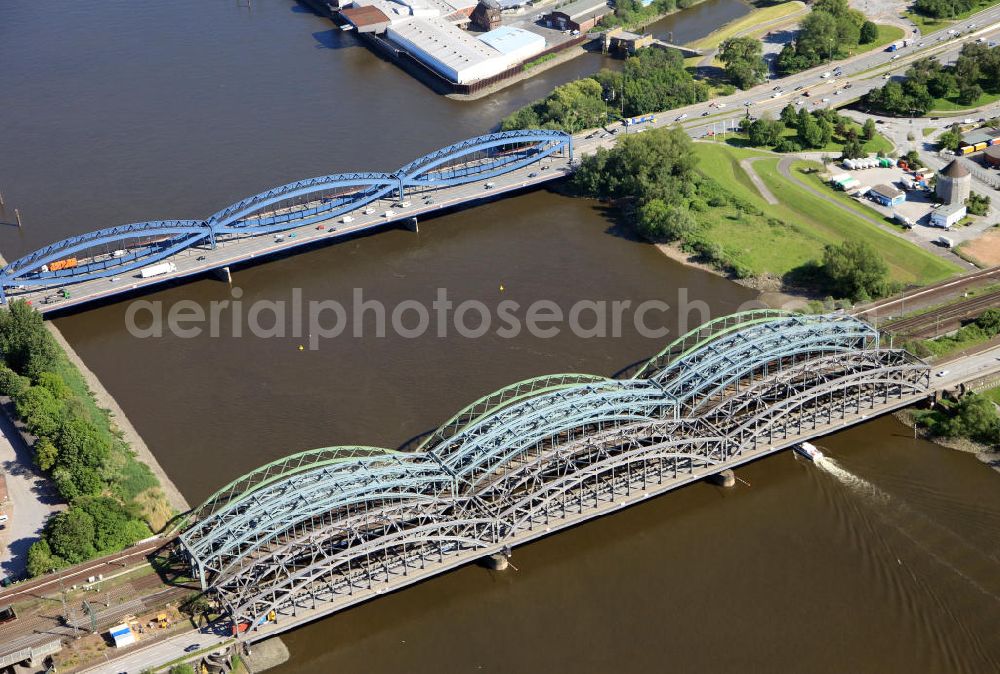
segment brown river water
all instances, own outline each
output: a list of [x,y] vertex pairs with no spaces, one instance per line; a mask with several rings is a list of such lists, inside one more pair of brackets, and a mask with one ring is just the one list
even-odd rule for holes
[[[833,462],[817,467],[786,453],[750,464],[738,473],[749,483],[728,491],[700,483],[514,551],[515,572],[466,567],[286,634],[293,659],[277,672],[606,672],[610,671],[993,672],[1000,664],[1000,479],[973,457],[914,440],[907,429],[888,417],[819,441]],[[117,400],[192,504],[243,472],[297,450],[345,443],[395,447],[432,428],[466,403],[509,382],[556,371],[610,374],[656,352],[686,319],[681,292],[721,316],[755,297],[750,290],[666,259],[651,247],[621,235],[599,205],[539,190],[422,222],[420,234],[395,229],[234,271],[243,302],[288,300],[297,287],[305,301],[334,299],[349,306],[354,288],[390,308],[410,299],[429,303],[441,287],[455,303],[551,300],[564,309],[581,300],[666,301],[672,309],[651,313],[649,323],[669,328],[669,337],[644,337],[627,321],[619,338],[502,336],[338,337],[308,349],[308,334],[271,338],[221,336],[135,338],[125,328],[128,300],[57,318],[59,327]],[[444,99],[288,0],[135,2],[8,1],[0,5],[0,188],[7,202],[6,221],[18,206],[26,227],[0,229],[0,249],[8,259],[59,238],[114,224],[148,219],[202,217],[245,195],[301,177],[352,170],[390,170],[436,147],[489,130],[502,115],[569,79],[617,63],[589,54],[481,101],[466,104]],[[735,0],[709,0],[654,27],[680,41],[695,39],[747,10]],[[188,299],[203,305],[232,297],[226,283],[206,278],[141,297],[167,307]]]

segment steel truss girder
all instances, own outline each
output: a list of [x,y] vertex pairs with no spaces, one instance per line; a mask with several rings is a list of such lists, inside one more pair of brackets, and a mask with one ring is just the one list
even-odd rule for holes
[[[878,337],[853,320],[835,316],[790,321],[787,316],[755,317],[720,323],[693,339],[697,345],[673,351],[663,383],[649,379],[607,380],[577,375],[556,375],[511,385],[468,406],[434,433],[426,450],[400,456],[378,450],[353,460],[330,450],[290,457],[288,466],[278,461],[228,485],[197,511],[202,517],[180,540],[209,588],[217,592],[234,620],[254,623],[273,609],[283,616],[311,606],[343,605],[355,590],[392,589],[395,580],[426,564],[459,563],[475,550],[492,549],[538,535],[540,527],[620,506],[635,491],[659,491],[786,443],[790,438],[909,401],[929,389],[929,367],[904,351],[877,348]],[[683,392],[703,396],[697,410],[680,416],[669,386],[678,382],[698,382]],[[733,372],[741,372],[746,384],[734,385]]]
[[791,312],[771,309],[758,309],[730,314],[709,321],[677,338],[648,360],[635,374],[635,378],[645,378],[657,374],[678,358],[708,342],[732,331],[744,328],[755,323],[765,322],[794,315]]
[[461,410],[421,441],[415,451],[439,445],[464,429],[512,404],[529,397],[534,397],[543,393],[570,388],[577,384],[607,382],[608,378],[596,375],[578,374],[554,374],[529,379],[506,386],[471,403]]

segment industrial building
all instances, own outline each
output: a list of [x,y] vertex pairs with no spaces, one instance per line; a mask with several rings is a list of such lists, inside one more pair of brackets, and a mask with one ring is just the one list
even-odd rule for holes
[[868,192],[869,197],[884,206],[891,207],[899,204],[905,202],[905,193],[894,187],[880,184],[872,187]]
[[376,35],[394,48],[399,50],[451,83],[464,84],[475,82],[500,74],[546,50],[546,40],[542,35],[511,26],[502,26],[478,36],[464,30],[458,26],[468,24],[470,16],[484,4],[474,0],[354,0],[351,7],[340,10],[341,18],[360,33]]
[[937,197],[947,204],[964,204],[971,194],[971,174],[961,159],[956,158],[939,174],[935,190]]
[[561,30],[577,30],[583,33],[591,29],[603,17],[613,11],[606,0],[576,0],[548,14],[547,23],[552,27]]
[[931,212],[930,221],[931,226],[949,229],[967,215],[967,209],[964,203],[956,203],[943,205]]
[[471,82],[493,76],[545,50],[545,41],[544,37],[519,28],[503,27],[476,37],[439,17],[431,17],[390,24],[386,30],[386,38],[393,44],[404,49],[412,56],[448,80],[459,84]]
[[508,67],[527,60],[544,51],[546,47],[546,42],[543,36],[523,29],[507,26],[501,27],[481,35],[478,39],[496,50],[504,56]]

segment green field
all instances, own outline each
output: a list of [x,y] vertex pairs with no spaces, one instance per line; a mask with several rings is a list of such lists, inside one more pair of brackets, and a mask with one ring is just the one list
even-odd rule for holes
[[[893,151],[894,147],[890,141],[880,134],[876,133],[872,140],[865,142],[862,147],[866,153],[876,153],[881,152],[887,154]],[[748,138],[746,134],[739,132],[726,132],[726,143],[733,146],[742,148],[749,147]],[[843,149],[843,139],[839,139],[835,136],[832,141],[825,146],[820,148],[809,149],[808,151],[835,153],[840,154]],[[795,129],[786,128],[782,134],[782,138],[794,138],[798,135]],[[852,123],[849,127],[860,133],[862,126]]]
[[971,10],[961,14],[951,19],[935,19],[926,17],[911,10],[904,16],[914,22],[923,34],[936,31],[949,26],[957,22],[965,20],[973,14],[980,12],[994,5],[1000,3],[1000,0],[982,0]]
[[688,43],[691,48],[707,50],[717,48],[723,41],[744,32],[753,32],[757,26],[795,14],[805,8],[805,4],[797,0],[755,9],[747,14],[724,25],[704,38]]
[[[763,215],[754,215],[732,206],[713,208],[695,214],[708,230],[708,238],[721,244],[726,251],[754,274],[772,273],[781,276],[809,262],[821,259],[824,246],[850,240],[866,241],[881,252],[889,267],[892,278],[903,283],[925,284],[946,278],[958,272],[959,268],[811,194],[798,185],[782,177],[777,169],[779,158],[772,154],[713,143],[698,143],[699,168],[740,199],[759,209]],[[758,192],[749,177],[739,165],[740,159],[760,157],[752,167],[780,202],[776,205],[768,204]]]
[[983,106],[994,102],[1000,99],[1000,92],[994,93],[984,93],[971,104],[967,105],[958,104],[956,100],[957,93],[944,98],[940,98],[934,99],[931,111],[927,114],[932,114],[936,112],[942,112],[959,111]]
[[885,24],[877,24],[878,32],[878,36],[874,42],[866,44],[860,45],[856,49],[851,51],[851,55],[862,53],[878,49],[903,38],[905,34],[904,30],[897,26]]

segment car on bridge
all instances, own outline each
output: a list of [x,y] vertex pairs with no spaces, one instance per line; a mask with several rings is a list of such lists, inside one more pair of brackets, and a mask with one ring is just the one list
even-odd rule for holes
[[200,649],[201,645],[198,643],[194,643],[184,648],[184,653],[191,653],[196,651]]

